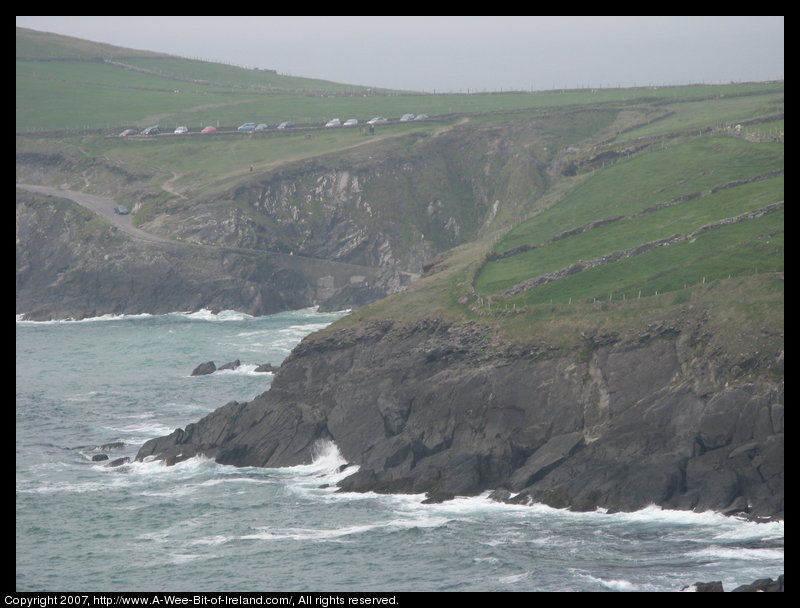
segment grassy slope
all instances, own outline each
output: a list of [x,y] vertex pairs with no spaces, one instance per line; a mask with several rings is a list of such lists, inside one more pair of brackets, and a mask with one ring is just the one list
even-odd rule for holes
[[[158,123],[167,128],[183,124],[198,129],[208,124],[235,126],[249,120],[274,125],[287,120],[301,123],[323,123],[333,117],[367,120],[377,115],[396,117],[409,113],[435,115],[516,110],[593,103],[629,101],[633,99],[670,100],[719,94],[719,88],[710,86],[473,94],[422,95],[411,92],[393,92],[276,74],[272,72],[204,62],[126,49],[17,28],[17,110],[16,131],[34,131],[70,129],[119,129],[127,125],[143,126]],[[764,89],[763,85],[738,84],[724,87],[728,95]],[[150,73],[137,72],[102,63],[99,58],[145,69]]]
[[[724,116],[735,122],[773,115],[782,108],[782,96],[768,95],[670,105],[671,116],[605,142],[609,149],[627,142],[673,134],[647,149],[553,185],[552,192],[567,187],[566,194],[554,196],[541,212],[501,234],[455,249],[439,265],[440,272],[401,293],[347,317],[346,323],[363,322],[380,316],[408,322],[419,316],[444,317],[455,323],[474,321],[493,325],[510,341],[542,340],[559,346],[573,343],[582,332],[640,332],[652,322],[677,322],[705,314],[724,350],[760,348],[765,353],[782,347],[783,318],[784,214],[782,210],[748,221],[721,226],[674,245],[575,274],[507,299],[499,295],[507,287],[535,276],[636,245],[677,234],[687,234],[702,226],[784,200],[784,176],[780,174],[716,191],[718,186],[783,170],[784,162],[783,140],[773,135],[782,131],[783,118],[758,123],[751,133],[718,128]],[[623,216],[615,222],[548,243],[558,233],[613,216]],[[697,193],[691,200],[638,215],[648,206]],[[750,141],[739,136],[757,134],[768,141]],[[510,256],[491,261],[494,254],[512,251]],[[525,245],[538,245],[535,249],[511,251]],[[687,125],[699,130],[696,135],[686,134]]]

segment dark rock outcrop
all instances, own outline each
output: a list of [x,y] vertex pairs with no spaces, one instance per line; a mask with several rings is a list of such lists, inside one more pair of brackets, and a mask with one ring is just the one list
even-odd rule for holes
[[[784,592],[784,575],[780,575],[774,580],[770,578],[759,579],[749,584],[740,586],[732,590],[734,592]],[[686,587],[680,591],[708,592],[724,592],[725,590],[721,581],[713,581],[711,582],[697,582],[690,586]]]
[[219,367],[218,370],[234,370],[238,369],[239,366],[240,368],[241,363],[239,359],[236,359],[236,360],[226,363]]
[[196,423],[144,444],[136,458],[158,457],[170,463],[201,454],[226,464],[275,467],[308,463],[317,440],[334,440],[344,458],[361,468],[340,482],[341,490],[428,494],[431,500],[496,490],[495,498],[521,503],[534,501],[581,510],[635,510],[654,503],[668,508],[720,511],[778,518],[783,516],[783,378],[768,370],[743,374],[741,362],[697,352],[698,337],[708,332],[703,326],[660,326],[632,340],[612,335],[589,340],[583,350],[556,349],[538,344],[521,347],[498,346],[489,330],[474,324],[453,325],[424,319],[410,326],[395,327],[391,321],[379,321],[304,340],[281,366],[269,391],[247,403],[231,402]]
[[759,579],[748,585],[744,585],[733,589],[733,592],[784,592],[784,575],[780,575],[776,580],[769,578]]
[[695,592],[725,592],[721,581],[714,581],[712,582],[699,582],[695,583],[694,588]]
[[214,373],[217,369],[215,364],[212,360],[204,363],[200,364],[192,371],[191,376],[197,376],[208,375]]

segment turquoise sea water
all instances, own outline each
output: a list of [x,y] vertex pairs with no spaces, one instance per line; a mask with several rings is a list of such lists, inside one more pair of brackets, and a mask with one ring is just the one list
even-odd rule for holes
[[[16,591],[627,591],[677,591],[697,581],[721,580],[726,589],[784,573],[784,523],[755,524],[714,514],[666,511],[653,507],[632,514],[576,513],[539,506],[511,506],[492,502],[484,496],[463,498],[437,505],[422,505],[423,496],[336,493],[335,482],[355,469],[337,472],[342,460],[333,444],[320,444],[313,464],[281,469],[235,468],[197,457],[170,468],[156,462],[129,463],[114,468],[92,460],[100,445],[122,441],[122,447],[105,451],[111,459],[134,456],[143,442],[189,424],[231,400],[246,401],[267,390],[272,376],[252,371],[259,363],[279,364],[305,335],[332,322],[343,313],[319,313],[311,309],[258,318],[231,312],[110,317],[75,322],[16,322]],[[241,368],[196,378],[189,375],[197,364],[213,359],[218,365],[239,358]]]

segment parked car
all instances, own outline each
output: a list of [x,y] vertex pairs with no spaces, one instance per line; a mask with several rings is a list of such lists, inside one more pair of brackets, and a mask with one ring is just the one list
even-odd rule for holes
[[374,118],[368,121],[367,120],[367,124],[371,124],[372,125],[377,124],[386,123],[389,121],[384,117],[374,117]]
[[415,115],[413,114],[404,114],[400,119],[401,123],[402,122],[410,121],[415,119]]
[[179,126],[174,130],[174,134],[183,134],[188,133],[189,129],[185,126]]
[[214,133],[217,131],[216,127],[212,126],[208,126],[204,128],[201,131],[202,134],[209,134]]
[[339,118],[334,118],[326,123],[325,127],[336,127],[341,126],[341,122]]
[[119,134],[119,137],[127,137],[133,135],[135,135],[139,132],[135,129],[127,129],[125,130]]
[[256,125],[254,131],[259,132],[265,131],[268,129],[268,125],[263,123],[259,123],[261,124]]
[[358,120],[356,119],[347,119],[343,124],[343,126],[357,126],[358,124]]
[[145,129],[140,132],[140,135],[147,136],[158,135],[160,132],[160,128],[157,126],[152,126]]
[[238,131],[245,132],[254,131],[256,126],[256,124],[252,122],[248,122],[241,125],[237,128]]
[[429,118],[428,115],[422,114],[417,115],[414,120],[420,121],[418,120],[425,120]]
[[120,205],[116,206],[115,205],[114,211],[116,214],[125,215],[129,214],[129,210],[124,206]]
[[283,130],[289,128],[294,127],[294,123],[289,121],[284,121],[286,122],[281,122],[277,127],[277,129]]

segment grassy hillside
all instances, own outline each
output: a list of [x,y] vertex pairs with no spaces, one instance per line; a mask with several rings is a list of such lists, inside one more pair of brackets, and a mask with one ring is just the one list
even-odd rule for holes
[[[232,126],[251,121],[275,125],[284,121],[319,124],[333,118],[367,120],[375,116],[398,117],[406,113],[440,115],[521,110],[592,103],[627,102],[636,99],[672,101],[687,98],[703,98],[721,93],[719,87],[707,86],[468,94],[422,94],[374,89],[364,85],[344,84],[277,74],[273,71],[250,69],[115,47],[72,38],[16,28],[16,132],[108,129],[112,134],[127,126],[159,125],[171,129],[182,124],[198,130],[209,124]],[[766,90],[764,85],[738,84],[725,87],[725,94],[733,95]],[[773,90],[782,90],[782,84],[770,85]]]
[[527,208],[530,216],[478,242],[468,244],[446,254],[435,266],[435,273],[407,291],[355,313],[345,321],[354,324],[377,316],[409,320],[418,315],[445,317],[453,322],[478,321],[496,325],[508,339],[568,343],[584,332],[636,332],[652,323],[706,313],[719,321],[719,334],[728,346],[755,330],[774,337],[783,332],[784,200],[783,98],[770,95],[663,104],[661,119],[611,136],[607,128],[596,136],[565,147],[560,165],[573,167]]

